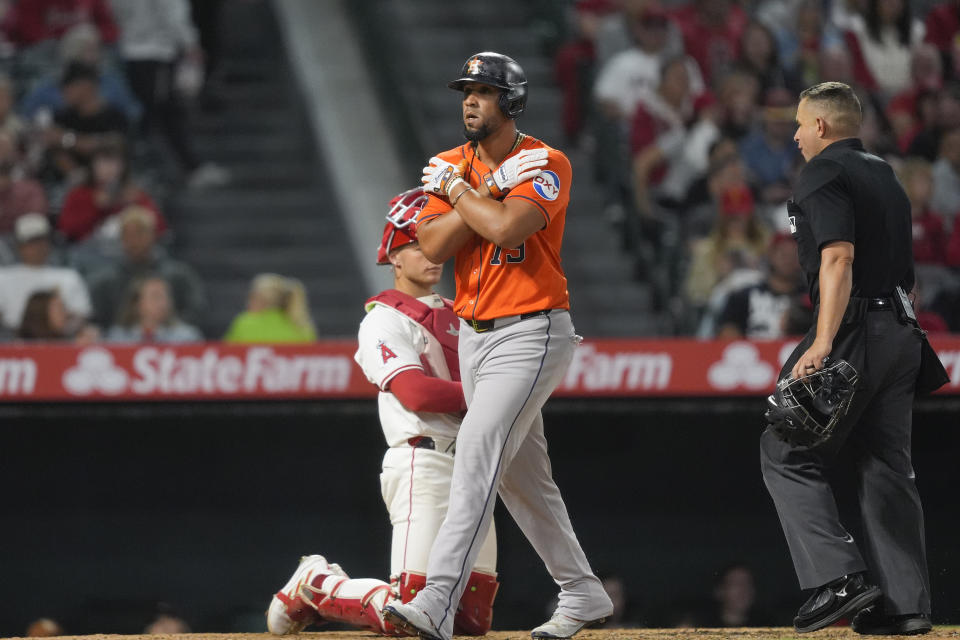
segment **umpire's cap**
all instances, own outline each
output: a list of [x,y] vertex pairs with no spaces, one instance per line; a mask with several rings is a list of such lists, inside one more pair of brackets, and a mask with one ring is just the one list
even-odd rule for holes
[[480,52],[468,58],[461,70],[460,77],[448,83],[448,87],[462,92],[465,84],[473,82],[494,86],[504,90],[499,99],[500,110],[509,118],[516,118],[523,112],[527,99],[527,81],[521,66],[510,57],[494,52]]

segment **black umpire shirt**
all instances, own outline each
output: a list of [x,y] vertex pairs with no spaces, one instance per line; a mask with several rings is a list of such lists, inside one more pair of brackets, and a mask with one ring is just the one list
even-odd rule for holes
[[859,138],[847,138],[832,143],[807,163],[800,174],[793,201],[787,203],[791,231],[797,243],[800,264],[806,276],[811,300],[815,306],[819,303],[819,272],[822,247],[834,241],[847,241],[855,246],[851,297],[886,297],[892,295],[896,286],[900,285],[909,293],[914,283],[910,203],[892,168],[882,159],[865,151]]

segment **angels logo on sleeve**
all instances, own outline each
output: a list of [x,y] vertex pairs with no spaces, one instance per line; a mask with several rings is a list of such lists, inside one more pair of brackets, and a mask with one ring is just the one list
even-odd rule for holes
[[533,180],[533,185],[534,189],[539,196],[545,200],[550,201],[556,200],[560,193],[560,181],[558,175],[553,171],[549,170],[545,170]]
[[382,341],[377,342],[377,347],[380,351],[383,363],[385,363],[389,360],[398,356]]

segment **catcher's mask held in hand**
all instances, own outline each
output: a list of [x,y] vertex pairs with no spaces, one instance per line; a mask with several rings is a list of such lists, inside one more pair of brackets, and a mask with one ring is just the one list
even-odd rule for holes
[[393,250],[410,243],[417,241],[415,226],[417,216],[427,201],[427,197],[421,187],[416,187],[399,194],[391,199],[381,242],[378,248],[377,264],[389,264],[389,253]]
[[778,381],[776,390],[768,399],[768,407],[765,416],[775,434],[781,439],[796,446],[815,446],[829,440],[839,422],[848,411],[859,377],[854,367],[844,360],[825,359],[825,365],[821,370],[800,379],[793,379],[790,375]]

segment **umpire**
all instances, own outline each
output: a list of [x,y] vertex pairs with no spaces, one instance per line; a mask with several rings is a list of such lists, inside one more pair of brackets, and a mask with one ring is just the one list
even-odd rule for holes
[[[867,634],[915,634],[930,631],[930,592],[925,550],[923,513],[911,462],[912,405],[921,367],[921,353],[929,350],[904,293],[914,286],[910,204],[890,165],[866,151],[857,137],[861,121],[860,102],[848,84],[827,81],[800,93],[795,139],[807,163],[800,175],[793,200],[787,204],[790,223],[815,310],[815,323],[784,366],[781,376],[804,377],[821,369],[827,356],[848,360],[861,376],[848,413],[829,440],[813,447],[789,443],[768,426],[760,439],[763,478],[776,506],[802,589],[815,589],[794,620],[797,632],[811,632],[855,615],[853,630]],[[841,448],[851,449],[855,459],[863,538],[856,542],[841,523],[833,492],[825,476]]]

